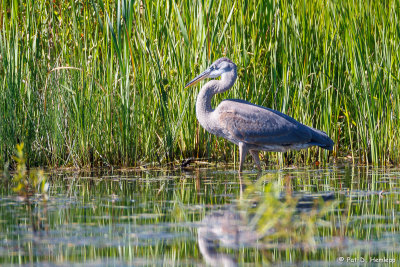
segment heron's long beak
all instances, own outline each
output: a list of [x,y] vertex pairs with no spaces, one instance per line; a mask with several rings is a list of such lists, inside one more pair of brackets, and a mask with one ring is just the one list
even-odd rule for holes
[[204,79],[208,77],[211,71],[212,70],[208,69],[193,79],[185,85],[185,88],[187,88],[193,85],[194,85]]

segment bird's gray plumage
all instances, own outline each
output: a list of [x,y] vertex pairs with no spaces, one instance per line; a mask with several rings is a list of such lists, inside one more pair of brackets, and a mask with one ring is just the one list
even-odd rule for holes
[[258,151],[278,151],[283,152],[289,149],[303,149],[312,146],[318,146],[328,150],[332,150],[334,142],[328,137],[326,133],[302,124],[289,116],[277,111],[250,103],[243,100],[229,99],[222,101],[214,111],[211,105],[211,99],[215,94],[224,92],[232,87],[236,80],[237,76],[236,65],[230,60],[226,58],[221,58],[216,61],[205,71],[189,82],[186,86],[186,88],[206,78],[215,78],[221,76],[221,80],[211,80],[204,85],[198,95],[196,105],[196,115],[200,123],[208,132],[225,138],[239,146],[240,156],[240,161],[239,172],[242,168],[244,158],[249,150],[259,168],[260,168],[258,155]]

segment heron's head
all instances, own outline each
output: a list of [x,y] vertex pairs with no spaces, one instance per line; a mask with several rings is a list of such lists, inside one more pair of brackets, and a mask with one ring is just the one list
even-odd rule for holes
[[230,72],[236,69],[236,65],[229,59],[224,57],[219,59],[214,62],[203,72],[189,82],[185,85],[185,88],[192,86],[204,79],[209,78],[215,78],[219,77],[225,73]]

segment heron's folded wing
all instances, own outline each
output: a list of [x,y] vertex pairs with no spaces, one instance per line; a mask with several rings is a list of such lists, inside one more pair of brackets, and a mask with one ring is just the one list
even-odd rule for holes
[[260,145],[289,145],[293,144],[306,143],[310,141],[312,137],[311,131],[305,126],[288,116],[279,112],[245,102],[229,101],[224,101],[223,105],[219,105],[219,119],[221,126],[225,128],[235,139],[249,144]]

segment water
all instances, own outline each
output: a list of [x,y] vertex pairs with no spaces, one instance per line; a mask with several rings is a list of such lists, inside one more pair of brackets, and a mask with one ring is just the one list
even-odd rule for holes
[[207,264],[218,266],[246,266],[271,264],[285,266],[305,265],[310,266],[352,266],[356,263],[381,264],[394,266],[400,262],[399,212],[400,208],[400,169],[369,168],[362,166],[344,166],[342,167],[318,168],[271,169],[260,175],[254,172],[247,172],[239,177],[236,171],[209,168],[184,171],[163,171],[74,173],[68,172],[47,174],[50,184],[47,201],[40,195],[32,197],[29,204],[14,193],[10,182],[2,179],[0,193],[0,264],[7,266],[15,264],[27,265],[88,266],[203,266]]

